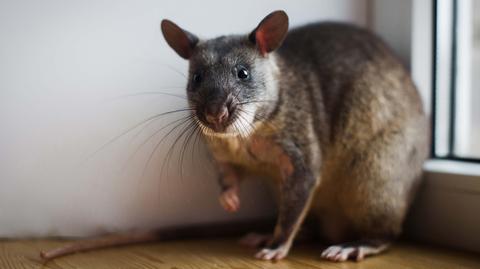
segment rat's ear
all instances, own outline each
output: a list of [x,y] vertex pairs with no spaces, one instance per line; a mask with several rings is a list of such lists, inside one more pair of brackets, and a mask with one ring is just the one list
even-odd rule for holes
[[280,10],[279,11],[275,11],[266,16],[259,24],[256,29],[251,32],[249,36],[249,40],[254,43],[263,55],[264,55],[278,48],[282,43],[287,33],[288,29],[288,16],[284,11]]
[[167,42],[172,49],[176,51],[178,55],[185,59],[189,59],[190,58],[195,47],[199,40],[196,36],[184,30],[171,21],[164,19],[161,23],[161,29],[164,37]]

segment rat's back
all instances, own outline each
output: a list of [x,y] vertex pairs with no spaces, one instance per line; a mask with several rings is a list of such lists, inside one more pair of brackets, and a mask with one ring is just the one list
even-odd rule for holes
[[310,24],[302,27],[291,29],[288,33],[282,45],[277,51],[284,59],[290,63],[304,66],[307,65],[317,70],[320,76],[324,72],[337,75],[344,77],[355,74],[368,64],[381,60],[391,60],[396,61],[395,57],[382,40],[372,33],[365,29],[349,24],[329,22]]
[[335,242],[343,242],[353,235],[354,239],[371,238],[394,238],[400,233],[403,220],[420,177],[422,165],[428,154],[428,123],[423,111],[421,99],[406,69],[383,41],[368,31],[354,26],[336,23],[318,23],[291,30],[278,52],[280,71],[294,75],[279,77],[280,95],[287,106],[295,107],[297,102],[304,102],[303,106],[312,109],[294,109],[287,115],[297,120],[283,119],[293,124],[300,119],[304,122],[311,122],[320,145],[318,151],[322,154],[321,183],[312,206],[312,213],[320,218],[322,234]]
[[[325,141],[329,143],[335,142],[347,133],[352,142],[363,139],[391,126],[392,123],[401,124],[417,118],[427,126],[420,96],[403,64],[383,41],[371,32],[352,25],[328,22],[313,24],[290,30],[283,44],[277,52],[279,65],[284,75],[279,76],[280,94],[292,99],[292,93],[298,90],[306,92],[307,101],[315,103],[311,105],[328,122],[321,122],[323,129],[319,131],[320,136],[328,135]],[[354,131],[360,131],[366,136],[355,139],[358,135]],[[423,138],[428,136],[426,129],[422,128],[424,132]],[[301,116],[310,117],[307,113]],[[294,96],[300,95],[297,91]]]

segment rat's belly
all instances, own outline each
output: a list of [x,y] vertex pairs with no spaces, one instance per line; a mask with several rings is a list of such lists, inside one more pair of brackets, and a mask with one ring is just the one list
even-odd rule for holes
[[228,138],[211,140],[208,144],[212,154],[216,161],[235,165],[246,170],[246,172],[276,178],[280,176],[280,168],[278,164],[278,160],[281,160],[281,153],[274,149],[268,139],[260,137],[250,137],[250,139]]
[[248,149],[249,145],[248,141],[241,141],[237,138],[219,138],[208,141],[208,145],[211,152],[215,160],[218,162],[233,164],[241,166],[254,166],[256,162],[255,158]]

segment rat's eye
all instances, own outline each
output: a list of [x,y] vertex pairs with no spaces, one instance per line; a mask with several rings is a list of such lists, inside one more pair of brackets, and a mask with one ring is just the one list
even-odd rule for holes
[[237,72],[237,77],[242,80],[245,80],[249,78],[249,71],[244,67],[238,67]]
[[197,72],[198,73],[194,73],[192,79],[193,83],[198,84],[202,81],[202,77],[201,74]]

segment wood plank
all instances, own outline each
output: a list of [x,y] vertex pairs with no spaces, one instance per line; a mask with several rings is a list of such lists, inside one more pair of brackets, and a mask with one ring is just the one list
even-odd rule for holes
[[[260,261],[253,258],[254,250],[242,248],[233,239],[217,239],[215,240],[190,240],[154,243],[107,249],[73,255],[56,259],[45,264],[43,268],[61,269],[66,268],[95,268],[101,269],[124,268],[143,268],[147,269],[160,268],[173,269],[206,268],[268,268],[282,269],[295,268],[299,269],[308,268],[336,269],[341,268],[390,268],[394,269],[407,268],[480,268],[480,255],[408,243],[401,243],[396,245],[385,254],[367,259],[361,262],[334,263],[318,259],[322,247],[315,245],[305,245],[295,246],[289,257],[285,260],[274,263],[266,261]],[[58,246],[66,242],[61,240],[15,240],[11,241],[0,241],[0,268],[42,268],[42,263],[38,256],[40,250]]]

